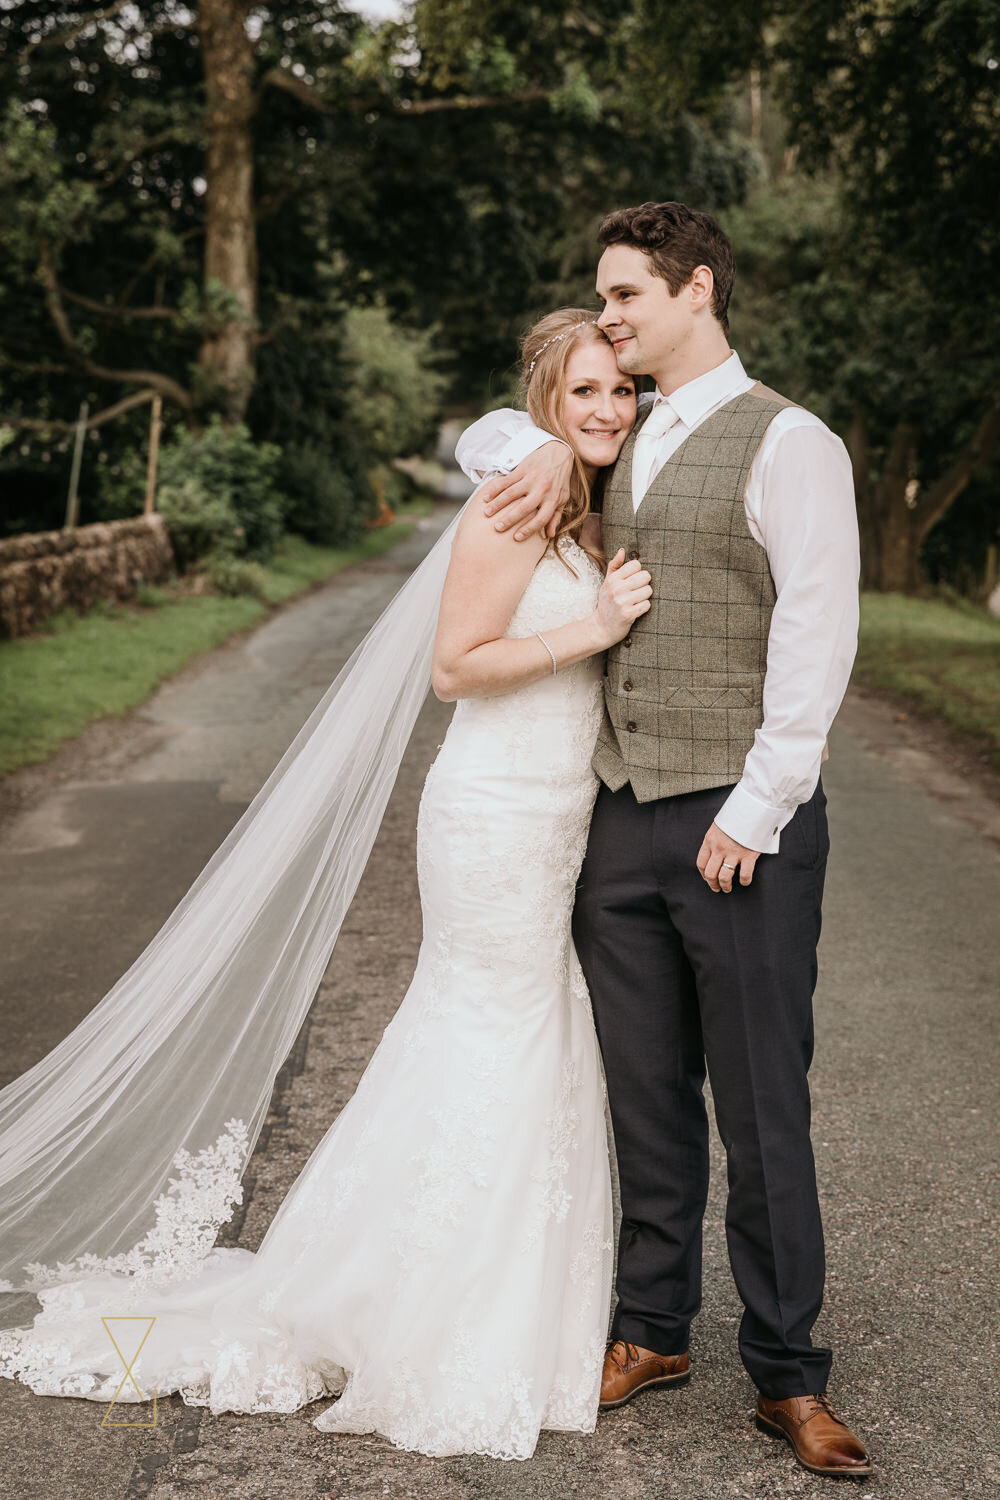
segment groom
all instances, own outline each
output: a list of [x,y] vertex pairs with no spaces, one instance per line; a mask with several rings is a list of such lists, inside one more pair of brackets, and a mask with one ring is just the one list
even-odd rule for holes
[[[846,689],[858,639],[858,538],[851,467],[843,444],[818,418],[749,378],[728,343],[727,307],[734,277],[732,245],[713,217],[670,201],[614,212],[601,224],[597,293],[604,306],[600,319],[624,373],[652,375],[657,384],[607,481],[602,504],[606,555],[623,549],[653,574],[652,606],[608,654],[605,716],[593,762],[601,781],[574,916],[574,938],[591,993],[608,1085],[622,1200],[615,1314],[602,1377],[601,1406],[617,1407],[645,1388],[687,1379],[689,1326],[700,1305],[702,1224],[708,1185],[708,1129],[703,1087],[707,1065],[728,1166],[727,1240],[733,1273],[744,1307],[738,1347],[758,1391],[757,1426],[788,1441],[801,1464],[823,1476],[871,1473],[865,1446],[836,1415],[825,1393],[832,1355],[810,1340],[824,1291],[824,1247],[810,1137],[809,1069],[813,1048],[812,1004],[828,838],[820,769],[828,730]],[[466,472],[502,470],[482,494],[499,527],[522,537],[551,525],[567,491],[571,452],[518,413],[490,413],[463,436],[458,456]]]

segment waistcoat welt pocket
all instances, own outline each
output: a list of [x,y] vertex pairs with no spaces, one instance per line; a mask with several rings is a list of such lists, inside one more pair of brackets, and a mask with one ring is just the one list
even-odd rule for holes
[[722,685],[696,682],[682,685],[659,685],[659,700],[662,707],[674,709],[709,708],[740,708],[762,706],[763,682]]

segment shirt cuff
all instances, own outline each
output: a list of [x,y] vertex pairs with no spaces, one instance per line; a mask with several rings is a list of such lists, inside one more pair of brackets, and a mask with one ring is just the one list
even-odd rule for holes
[[762,853],[775,854],[779,852],[780,832],[794,814],[795,808],[785,809],[767,805],[752,795],[739,783],[734,788],[714,820],[717,826],[726,834],[745,847]]
[[498,459],[499,472],[509,473],[533,452],[550,442],[563,440],[532,425],[515,435],[504,447]]

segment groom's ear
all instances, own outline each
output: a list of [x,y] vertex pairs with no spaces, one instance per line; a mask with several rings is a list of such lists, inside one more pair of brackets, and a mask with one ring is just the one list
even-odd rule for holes
[[706,306],[711,310],[715,284],[714,274],[709,266],[702,264],[695,267],[684,289],[689,298],[692,311],[699,311]]

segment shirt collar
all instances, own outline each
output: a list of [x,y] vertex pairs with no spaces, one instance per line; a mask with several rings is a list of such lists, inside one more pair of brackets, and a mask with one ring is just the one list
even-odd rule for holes
[[690,428],[696,425],[709,411],[737,393],[739,387],[747,381],[746,373],[738,354],[734,350],[723,363],[678,388],[665,398],[657,386],[654,396],[655,401],[667,400],[683,423]]

